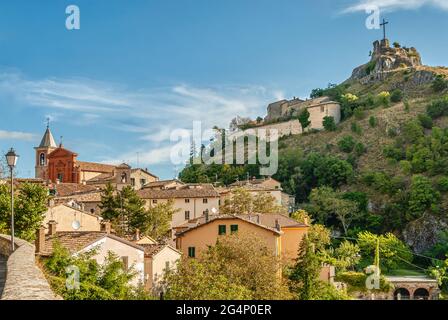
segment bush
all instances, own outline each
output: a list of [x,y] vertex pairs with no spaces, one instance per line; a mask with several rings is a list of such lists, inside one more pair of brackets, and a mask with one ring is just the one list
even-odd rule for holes
[[357,120],[361,120],[364,119],[365,116],[365,112],[363,108],[359,107],[354,110],[354,115]]
[[361,156],[362,155],[366,152],[366,148],[364,144],[360,142],[356,144],[354,149],[357,156]]
[[404,101],[404,108],[405,112],[409,113],[410,111],[410,103],[408,101]]
[[369,121],[369,125],[373,128],[377,126],[377,118],[373,116],[370,116]]
[[437,180],[437,189],[441,192],[448,192],[448,177],[442,177]]
[[353,137],[351,136],[344,136],[338,143],[339,149],[344,152],[348,153],[352,152],[354,148],[356,143]]
[[432,84],[432,88],[434,92],[441,92],[448,88],[448,82],[443,75],[437,75],[435,80],[434,80]]
[[424,133],[423,128],[419,122],[414,120],[408,122],[404,125],[403,132],[404,137],[408,142],[413,143],[417,142],[418,140],[424,136]]
[[392,138],[397,136],[398,135],[397,128],[393,127],[389,127],[391,128],[388,128],[387,132],[388,136]]
[[445,115],[448,115],[448,96],[444,96],[446,97],[437,100],[428,105],[426,109],[426,112],[430,117],[434,119]]
[[381,105],[387,107],[390,105],[390,98],[391,94],[385,90],[377,95],[377,104],[381,106]]
[[426,114],[419,114],[418,116],[418,120],[422,127],[426,129],[432,129],[433,125],[433,121],[431,117]]
[[351,131],[359,135],[363,134],[362,133],[362,128],[355,122],[354,121],[351,125]]
[[323,126],[326,131],[336,131],[337,128],[336,125],[334,118],[335,117],[329,116],[325,116],[323,120]]
[[396,89],[391,92],[390,99],[393,103],[397,103],[402,101],[403,97],[403,93],[400,89]]

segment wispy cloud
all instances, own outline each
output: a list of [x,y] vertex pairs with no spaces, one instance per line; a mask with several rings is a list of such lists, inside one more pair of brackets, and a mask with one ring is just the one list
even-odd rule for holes
[[[21,73],[0,73],[0,95],[4,94],[14,97],[22,106],[45,109],[48,114],[57,115],[58,121],[63,121],[64,115],[77,120],[71,124],[80,125],[95,125],[104,126],[106,130],[118,130],[135,134],[137,140],[129,145],[130,150],[141,150],[140,161],[148,163],[160,163],[169,159],[170,133],[176,129],[191,129],[193,121],[201,121],[203,129],[211,128],[216,125],[220,127],[227,127],[231,119],[238,115],[252,118],[264,114],[268,103],[284,97],[283,92],[256,85],[228,85],[201,87],[184,84],[155,88],[130,88],[121,84],[97,81],[83,78],[73,78],[29,79]],[[136,161],[136,152],[128,153],[125,149],[121,154],[111,155],[106,159],[120,161],[125,160]]]
[[34,134],[30,133],[20,132],[12,131],[8,131],[0,130],[0,139],[9,140],[17,140],[28,141],[32,141],[36,139],[36,137]]
[[363,11],[374,6],[376,6],[382,10],[386,11],[409,10],[418,9],[424,6],[431,6],[443,10],[448,10],[448,0],[357,0],[355,4],[351,5],[342,12],[349,13]]

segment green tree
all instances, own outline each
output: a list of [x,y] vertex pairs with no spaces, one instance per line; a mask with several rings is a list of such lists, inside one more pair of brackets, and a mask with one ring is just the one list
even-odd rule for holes
[[351,153],[352,152],[354,147],[355,147],[356,142],[354,138],[352,136],[348,135],[342,137],[338,142],[339,149],[344,152],[349,153]]
[[402,90],[398,89],[396,89],[391,92],[390,97],[391,102],[396,103],[401,102],[403,99],[403,94]]
[[408,215],[410,215],[409,220],[413,220],[422,216],[427,209],[434,208],[440,198],[440,193],[435,190],[432,186],[431,180],[421,175],[417,175],[412,177],[410,189],[409,200],[409,211]]
[[358,245],[345,240],[335,249],[334,254],[335,260],[334,265],[341,271],[352,270],[360,261],[361,257],[360,253],[360,249]]
[[323,126],[326,131],[336,131],[337,127],[335,122],[334,117],[330,116],[327,116],[323,118]]
[[447,89],[448,87],[448,82],[445,77],[446,76],[441,75],[437,75],[435,79],[432,84],[432,88],[434,92],[441,92]]
[[300,123],[302,128],[302,132],[305,132],[305,130],[311,123],[310,119],[309,121],[310,115],[309,110],[305,109],[299,114],[298,119]]
[[[114,253],[109,252],[102,266],[93,258],[97,251],[93,250],[74,256],[70,255],[69,251],[61,246],[59,243],[55,243],[52,255],[42,261],[52,287],[55,292],[60,295],[66,300],[124,300],[147,299],[151,298],[140,287],[131,285],[130,281],[134,279],[136,275],[135,269],[124,270],[122,261]],[[66,282],[68,275],[65,269],[69,266],[76,266],[79,270],[79,277],[80,285],[79,289],[67,289]]]
[[147,212],[144,220],[139,223],[140,227],[143,226],[143,232],[153,238],[158,240],[166,238],[169,234],[171,229],[171,225],[172,217],[177,211],[174,207],[174,203],[171,199],[170,201],[163,203],[157,204],[156,206],[149,208]]
[[[45,213],[47,211],[48,195],[48,190],[40,185],[28,183],[22,183],[19,187],[14,196],[15,226],[15,235],[18,237],[28,241],[34,241],[36,230],[40,227],[44,219]],[[6,185],[0,185],[0,231],[5,232],[10,232],[10,214],[11,210],[10,199],[10,188]]]
[[112,184],[108,183],[103,191],[101,195],[101,202],[99,206],[101,210],[101,214],[104,219],[111,221],[115,220],[119,215],[119,209],[118,211],[119,205],[117,203],[115,195],[115,190]]

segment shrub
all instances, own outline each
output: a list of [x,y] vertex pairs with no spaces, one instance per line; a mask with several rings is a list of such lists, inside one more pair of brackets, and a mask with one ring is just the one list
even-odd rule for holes
[[419,114],[418,116],[418,120],[422,127],[428,129],[432,129],[433,125],[433,121],[431,117],[426,114]]
[[373,116],[370,116],[369,121],[369,125],[373,128],[377,126],[377,118]]
[[366,148],[364,144],[360,142],[356,144],[354,149],[357,156],[361,156],[362,155],[366,152]]
[[354,115],[357,120],[361,120],[364,119],[365,116],[365,112],[363,108],[359,107],[354,110]]
[[406,113],[410,112],[410,105],[408,101],[405,101],[404,104],[404,108],[405,112],[408,112]]
[[404,125],[403,132],[404,138],[409,142],[413,143],[417,142],[417,140],[424,136],[424,133],[423,128],[419,122],[415,120],[413,120],[408,122]]
[[344,152],[348,153],[352,152],[354,148],[356,143],[353,137],[348,135],[346,136],[344,136],[338,143],[339,149]]
[[434,92],[441,92],[448,88],[448,82],[443,75],[437,75],[435,80],[434,80],[432,84],[432,88]]
[[405,159],[405,153],[403,149],[394,147],[395,146],[387,146],[383,149],[383,153],[385,157],[399,161],[403,159]]
[[393,127],[389,127],[391,128],[388,128],[387,132],[388,136],[392,138],[397,136],[398,135],[397,128]]
[[391,94],[387,91],[383,91],[377,95],[377,104],[380,105],[387,107],[390,105],[390,100]]
[[363,134],[362,133],[362,128],[355,122],[354,121],[351,125],[351,131],[359,135]]
[[398,42],[394,42],[393,44],[394,48],[401,48],[401,46]]
[[324,129],[327,131],[336,131],[337,128],[336,125],[334,118],[335,117],[330,116],[326,116],[325,118],[324,116],[323,123]]
[[376,61],[371,61],[367,64],[366,69],[367,76],[368,75],[370,75],[375,68],[376,66]]
[[445,97],[432,102],[431,104],[427,106],[426,111],[426,112],[430,117],[434,119],[445,115],[448,115],[448,96],[445,96]]
[[397,103],[401,101],[402,101],[403,97],[403,93],[400,89],[396,89],[392,91],[390,95],[390,99],[393,103]]
[[448,177],[442,177],[437,180],[437,189],[441,192],[448,192]]

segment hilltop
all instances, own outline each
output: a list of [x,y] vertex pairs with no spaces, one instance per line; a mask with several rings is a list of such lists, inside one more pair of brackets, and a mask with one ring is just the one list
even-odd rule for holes
[[[295,195],[299,207],[308,210],[317,221],[325,224],[336,232],[343,232],[342,224],[350,223],[348,233],[354,235],[359,231],[366,230],[378,233],[392,232],[402,238],[417,252],[429,252],[445,236],[443,232],[448,226],[447,213],[448,207],[448,110],[448,68],[425,66],[417,49],[402,47],[397,43],[390,47],[388,39],[374,43],[370,61],[355,68],[348,79],[340,84],[314,89],[309,98],[325,97],[341,104],[341,122],[336,129],[324,130],[309,130],[304,134],[284,136],[279,141],[279,169],[274,178],[280,181],[284,190]],[[210,175],[212,181],[218,173],[219,180],[224,183],[233,179],[244,179],[247,173],[257,175],[254,166],[234,166],[234,170],[220,170],[203,165],[186,167],[180,176],[194,182]],[[355,202],[359,211],[356,216],[339,217],[337,209],[324,207],[328,196]],[[331,187],[330,191],[323,186]]]

